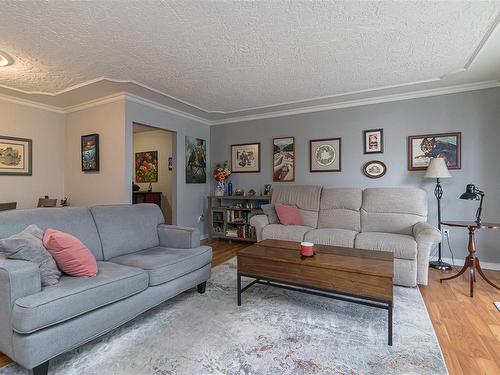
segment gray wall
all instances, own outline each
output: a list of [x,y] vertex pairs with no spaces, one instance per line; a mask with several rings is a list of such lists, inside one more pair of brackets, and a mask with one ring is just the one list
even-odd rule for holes
[[[478,202],[459,200],[458,196],[464,191],[466,183],[474,183],[486,192],[484,215],[485,220],[500,222],[500,88],[491,89],[326,111],[213,126],[211,130],[211,154],[212,166],[230,158],[230,144],[240,143],[261,142],[261,173],[233,174],[231,178],[234,185],[246,189],[253,188],[259,192],[266,183],[278,184],[272,182],[272,137],[295,136],[296,144],[296,179],[294,184],[317,184],[329,187],[363,187],[413,185],[423,188],[429,193],[429,222],[436,224],[436,202],[433,195],[434,181],[423,179],[424,172],[407,170],[406,136],[411,135],[457,131],[462,131],[462,170],[451,171],[452,179],[443,180],[444,196],[442,202],[442,219],[467,220],[473,218]],[[342,172],[309,173],[309,139],[342,136]],[[484,261],[500,263],[500,230],[484,230],[479,233],[478,244],[479,257]],[[385,153],[364,156],[362,145],[362,130],[383,127]],[[388,167],[387,175],[374,181],[361,174],[361,165],[372,159],[382,160]],[[465,258],[467,245],[465,230],[451,229],[451,243],[455,258]],[[444,246],[444,257],[450,257],[450,251]]]

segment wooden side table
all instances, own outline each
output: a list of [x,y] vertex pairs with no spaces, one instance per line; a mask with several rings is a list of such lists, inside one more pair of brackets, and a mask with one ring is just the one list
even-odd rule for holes
[[479,224],[473,221],[447,221],[440,224],[448,226],[467,228],[469,232],[468,250],[469,254],[465,259],[464,265],[460,271],[457,274],[447,278],[441,278],[440,282],[457,278],[462,275],[465,271],[469,270],[470,276],[470,297],[473,297],[473,286],[476,279],[476,270],[482,278],[489,284],[500,291],[500,287],[496,285],[488,279],[481,269],[479,258],[475,255],[476,251],[475,236],[475,231],[479,229],[500,229],[500,224],[490,223],[481,223]]

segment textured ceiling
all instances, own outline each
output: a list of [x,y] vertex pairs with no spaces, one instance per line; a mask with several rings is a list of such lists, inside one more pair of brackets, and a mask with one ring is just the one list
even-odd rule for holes
[[2,2],[0,16],[0,48],[13,56],[16,64],[0,70],[0,85],[30,93],[56,94],[61,91],[103,76],[112,80],[136,82],[207,112],[233,113],[259,107],[266,107],[395,86],[437,81],[442,77],[466,67],[498,19],[500,1],[455,1],[449,2],[407,1],[360,2],[346,1],[123,1],[119,2],[101,1],[76,2],[62,1],[40,2]]

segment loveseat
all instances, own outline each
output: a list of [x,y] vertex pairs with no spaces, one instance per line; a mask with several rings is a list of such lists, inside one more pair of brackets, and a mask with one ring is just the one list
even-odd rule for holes
[[374,250],[391,251],[394,255],[394,284],[411,287],[421,284],[428,285],[428,264],[431,248],[441,241],[441,233],[427,222],[427,193],[421,189],[406,187],[382,188],[369,188],[364,190],[357,188],[324,188],[320,186],[278,186],[273,191],[271,204],[279,203],[298,206],[304,225],[292,225],[270,224],[267,215],[255,215],[250,220],[251,225],[255,227],[258,241],[265,239],[278,239],[296,241],[308,241],[319,244]]
[[151,204],[53,208],[7,211],[0,214],[0,239],[22,231],[30,224],[35,224],[42,229],[52,228],[72,234],[85,244],[95,256],[98,266],[98,275],[92,278],[77,278],[63,275],[55,286],[41,287],[39,267],[33,262],[7,259],[0,254],[0,350],[25,368],[32,369],[34,374],[46,374],[50,359],[114,329],[149,309],[193,287],[198,286],[198,292],[203,293],[211,272],[212,251],[210,247],[200,245],[200,232],[196,229],[166,225],[159,207]]

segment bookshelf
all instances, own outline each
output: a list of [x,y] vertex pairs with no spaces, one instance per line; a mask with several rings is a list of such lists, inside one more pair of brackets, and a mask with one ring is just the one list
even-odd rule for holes
[[209,239],[217,238],[240,241],[252,242],[256,242],[255,230],[249,223],[250,218],[254,215],[263,213],[260,207],[264,204],[269,204],[272,196],[208,196],[209,226]]

